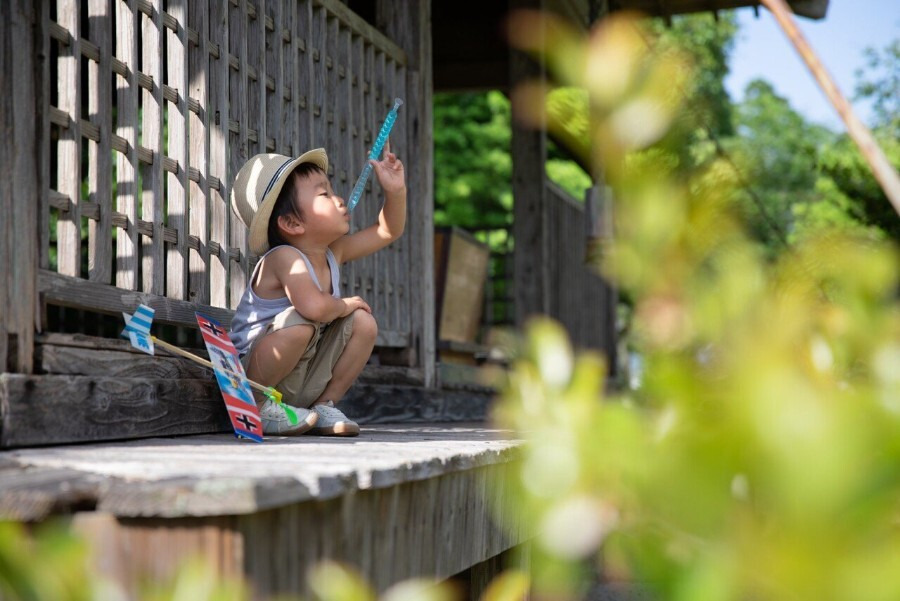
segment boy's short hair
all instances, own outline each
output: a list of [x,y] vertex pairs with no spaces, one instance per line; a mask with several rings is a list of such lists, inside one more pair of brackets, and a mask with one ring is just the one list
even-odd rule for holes
[[302,221],[303,217],[302,209],[293,202],[295,186],[299,179],[308,177],[314,173],[325,173],[319,166],[313,163],[301,163],[291,172],[280,191],[274,204],[268,223],[267,235],[270,248],[288,244],[282,236],[278,226],[278,217],[283,216],[293,215]]

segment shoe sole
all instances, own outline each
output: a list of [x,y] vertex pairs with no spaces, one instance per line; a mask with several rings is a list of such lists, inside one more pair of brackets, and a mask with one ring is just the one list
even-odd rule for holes
[[324,436],[333,436],[354,437],[359,435],[360,431],[359,426],[355,424],[339,423],[334,426],[326,427],[312,428],[309,434]]
[[304,434],[314,427],[318,419],[318,414],[315,412],[310,412],[307,416],[305,420],[301,421],[295,428],[275,433],[264,433],[268,436],[296,436]]

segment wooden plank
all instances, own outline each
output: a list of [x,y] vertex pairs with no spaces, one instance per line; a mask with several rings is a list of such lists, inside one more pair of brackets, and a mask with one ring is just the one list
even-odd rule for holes
[[196,327],[195,312],[200,312],[213,318],[226,326],[230,326],[233,311],[223,308],[215,307],[173,299],[138,291],[126,291],[116,287],[104,285],[54,273],[46,270],[40,270],[38,276],[38,289],[45,303],[90,310],[118,315],[123,311],[131,312],[140,304],[146,304],[155,310],[154,323],[166,323]]
[[433,250],[433,129],[432,106],[433,87],[431,25],[431,1],[419,0],[398,4],[385,0],[379,0],[377,7],[378,22],[383,23],[382,30],[406,52],[406,104],[399,118],[406,119],[407,139],[405,143],[409,157],[415,156],[416,161],[408,160],[406,164],[409,204],[407,226],[410,246],[409,271],[411,277],[408,290],[409,298],[410,331],[418,337],[415,349],[416,364],[425,369],[426,385],[433,386],[435,382],[436,344]]
[[[347,97],[349,104],[347,117],[348,121],[347,155],[348,165],[348,183],[345,201],[349,202],[349,198],[360,172],[364,166],[367,152],[363,141],[364,131],[364,97],[362,82],[364,75],[364,39],[358,35],[351,35],[349,54],[347,58],[347,78],[349,86],[349,91]],[[357,276],[357,262],[344,263],[341,269],[342,281],[342,294],[346,296],[355,295],[355,280]],[[351,232],[355,229],[356,216],[351,216]]]
[[328,99],[325,92],[327,84],[324,63],[324,50],[327,33],[326,28],[326,12],[323,8],[314,7],[311,14],[310,33],[308,44],[308,51],[312,58],[311,70],[311,77],[310,110],[312,114],[312,125],[310,133],[310,148],[319,147],[327,147],[327,135],[324,108]]
[[265,49],[264,58],[266,78],[274,83],[274,90],[269,90],[266,84],[266,107],[265,114],[268,120],[266,128],[269,137],[273,138],[275,145],[272,151],[290,156],[289,141],[291,133],[291,125],[283,119],[287,116],[283,110],[285,78],[283,52],[285,45],[283,38],[283,28],[290,25],[289,15],[284,14],[284,0],[269,0],[265,6],[267,19],[271,19],[274,26],[274,31],[265,31]]
[[[116,135],[127,141],[127,151],[116,153],[116,210],[126,216],[128,223],[136,224],[138,220],[137,204],[139,166],[137,153],[138,139],[138,96],[137,67],[138,63],[137,36],[137,18],[136,0],[116,0],[116,58],[128,68],[127,76],[116,75],[117,98]],[[119,228],[116,237],[116,286],[129,290],[138,289],[139,243],[137,227],[126,229]]]
[[168,135],[168,157],[177,163],[176,172],[166,172],[166,201],[167,225],[177,231],[177,241],[165,247],[166,262],[166,295],[172,299],[186,300],[190,257],[187,246],[190,220],[187,200],[189,144],[187,126],[188,56],[186,23],[187,11],[184,2],[169,2],[168,15],[176,20],[177,28],[175,32],[166,27],[165,36],[167,64],[166,77],[168,85],[177,91],[177,102],[167,101],[165,107]]
[[164,41],[161,35],[163,29],[161,7],[161,0],[148,0],[152,16],[140,12],[141,28],[142,73],[157,83],[149,90],[143,88],[141,92],[142,138],[139,143],[153,152],[153,163],[141,166],[142,176],[141,205],[143,220],[152,223],[153,237],[142,237],[140,243],[142,291],[160,295],[165,293],[165,245],[163,234],[165,209],[163,167],[164,131],[163,127],[164,109],[162,91],[162,70],[160,49]]
[[209,20],[207,0],[189,3],[187,24],[198,33],[198,42],[188,47],[188,83],[187,94],[191,101],[196,101],[200,107],[200,114],[188,113],[189,127],[189,158],[184,165],[197,171],[200,181],[189,181],[189,203],[190,225],[188,233],[199,241],[199,250],[189,249],[188,301],[210,304],[210,285],[211,271],[208,238],[210,217],[209,162],[210,149],[208,143],[210,124],[209,114],[208,73],[212,67],[209,52]]
[[[548,270],[551,261],[547,226],[548,216],[544,166],[547,158],[545,127],[532,129],[517,125],[516,107],[514,105],[511,147],[512,155],[512,186],[514,202],[513,236],[515,240],[513,264],[516,325],[521,326],[530,315],[547,313],[550,305],[550,274]],[[523,53],[511,49],[510,54],[510,82],[513,87],[522,81],[534,79],[546,80],[545,69]],[[516,3],[516,7],[541,9],[544,0],[522,0]]]
[[193,2],[188,5],[187,23],[197,34],[197,43],[190,43],[187,49],[187,76],[186,101],[200,105],[200,113],[187,112],[188,142],[190,146],[184,167],[197,173],[198,182],[191,178],[188,183],[188,199],[189,227],[185,233],[200,244],[198,249],[188,248],[187,300],[209,304],[209,282],[210,276],[209,255],[209,149],[207,133],[209,129],[209,99],[207,73],[210,67],[209,52],[209,18],[206,0],[199,2]]
[[312,0],[300,0],[296,5],[296,17],[292,47],[292,54],[296,59],[294,63],[294,81],[292,89],[292,96],[298,111],[297,129],[294,141],[294,155],[297,156],[314,147],[312,106],[314,91],[314,72],[311,46],[313,37],[312,30]]
[[111,221],[112,205],[111,192],[112,164],[111,135],[112,131],[111,64],[110,52],[111,46],[112,22],[107,0],[88,0],[88,16],[90,24],[90,40],[99,48],[99,62],[88,60],[89,111],[88,120],[99,129],[100,142],[88,141],[88,199],[99,207],[99,220],[88,219],[88,271],[90,280],[110,284],[112,276],[112,230]]
[[247,43],[247,64],[248,68],[246,84],[247,88],[247,127],[256,132],[255,138],[248,132],[249,141],[248,158],[260,153],[269,152],[266,145],[267,125],[266,56],[265,46],[264,5],[266,0],[255,0],[255,12],[249,13],[250,4],[248,0]]
[[217,252],[211,252],[209,263],[210,291],[210,304],[217,307],[230,307],[229,260],[227,255],[230,244],[229,232],[232,212],[229,193],[233,177],[229,169],[228,153],[230,108],[229,103],[229,3],[211,0],[209,4],[209,33],[211,44],[218,49],[218,58],[211,57],[209,63],[209,95],[210,117],[208,121],[209,131],[209,178],[216,178],[218,185],[209,187],[210,213],[210,244],[215,244]]
[[2,519],[23,522],[43,520],[55,513],[65,513],[78,506],[90,506],[99,495],[102,477],[71,469],[21,467],[14,462],[10,461],[0,465],[0,515]]
[[[13,247],[11,243],[14,224],[13,217],[14,181],[19,179],[14,175],[15,153],[12,144],[0,144],[0,302],[5,307],[12,307],[9,291],[12,286],[15,273],[10,264]],[[14,7],[12,3],[2,3],[0,7],[0,74],[4,81],[13,81],[14,62],[13,58],[12,35],[16,25],[13,20]],[[1,311],[0,316],[0,371],[7,371],[9,348],[9,334],[15,323],[12,311]],[[8,132],[15,122],[12,117],[16,105],[11,94],[0,95],[0,127]]]
[[[50,242],[51,236],[49,195],[50,197],[50,178],[51,164],[47,158],[55,148],[55,143],[51,138],[50,106],[51,102],[51,83],[50,75],[51,38],[49,28],[43,24],[50,20],[50,11],[49,0],[42,0],[31,5],[35,7],[35,23],[42,24],[37,29],[40,33],[42,39],[39,55],[41,59],[39,119],[41,127],[38,133],[38,156],[46,158],[39,162],[40,195],[38,233],[39,269],[50,269]],[[36,315],[36,329],[41,330],[40,315]],[[11,39],[9,35],[3,39]],[[53,81],[52,85],[56,85],[57,81]]]
[[222,432],[230,429],[226,411],[214,382],[206,380],[183,380],[136,378],[112,378],[81,376],[33,376],[3,373],[0,377],[0,399],[4,412],[0,444],[4,448],[89,441],[124,439],[149,436]]
[[[389,300],[386,293],[389,275],[385,268],[387,263],[386,259],[387,253],[382,252],[371,256],[366,277],[367,292],[371,295],[373,312],[380,316],[386,328],[392,328]],[[387,88],[386,73],[387,58],[383,52],[376,52],[375,57],[374,79],[375,85],[375,100],[373,128],[373,136],[377,136],[386,114],[384,106],[389,93]],[[384,192],[373,173],[371,177],[375,200],[369,207],[369,223],[377,223],[379,214],[385,200]]]
[[153,357],[127,349],[117,350],[88,349],[71,346],[62,346],[44,343],[36,346],[36,366],[41,372],[56,375],[76,375],[100,377],[148,379],[155,380],[167,379],[171,380],[192,379],[213,381],[212,371],[186,359],[167,355],[160,349]]
[[[228,175],[232,180],[250,156],[248,133],[248,73],[247,50],[247,0],[240,0],[238,7],[230,6],[229,17],[228,48],[223,51],[224,56],[238,56],[238,72],[229,71],[229,121],[225,122],[224,126],[228,132],[228,154],[229,162]],[[229,201],[230,222],[229,235],[229,247],[240,251],[240,260],[229,259],[229,276],[228,280],[229,292],[229,308],[236,309],[244,290],[248,276],[247,245],[246,231],[249,224],[243,224]],[[238,124],[238,133],[231,132],[229,123],[232,119]]]
[[[376,79],[375,75],[376,65],[376,47],[369,43],[367,50],[365,69],[365,77],[367,93],[365,100],[366,136],[364,139],[367,156],[375,140],[377,132],[376,117]],[[374,312],[377,308],[377,298],[373,293],[372,276],[374,257],[368,256],[357,261],[355,267],[355,293],[368,301]],[[377,185],[370,179],[356,209],[354,219],[357,229],[364,229],[373,223],[375,212],[373,208],[377,201]]]
[[80,212],[81,190],[81,60],[80,29],[80,3],[76,0],[61,0],[57,6],[57,21],[71,36],[69,45],[60,45],[57,66],[58,108],[68,116],[70,126],[59,131],[57,163],[57,189],[71,200],[69,211],[59,215],[57,226],[57,251],[58,271],[64,275],[81,276],[81,216]]
[[42,178],[44,171],[37,151],[43,124],[38,116],[45,103],[43,80],[43,66],[38,58],[38,50],[45,45],[41,25],[33,26],[33,20],[44,14],[30,2],[17,0],[0,9],[0,73],[5,81],[15,82],[0,101],[0,125],[5,134],[0,156],[0,234],[0,302],[4,303],[0,322],[0,371],[13,370],[28,373],[32,371],[33,340],[36,315],[36,269],[39,251],[36,233],[39,222],[38,208],[43,190],[49,185]]

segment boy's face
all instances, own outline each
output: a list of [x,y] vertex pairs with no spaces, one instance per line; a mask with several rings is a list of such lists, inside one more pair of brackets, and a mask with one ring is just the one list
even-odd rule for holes
[[350,215],[343,199],[334,193],[328,178],[324,173],[314,172],[305,177],[300,177],[295,180],[295,200],[303,217],[303,223],[308,233],[314,233],[318,235],[340,237],[349,231]]

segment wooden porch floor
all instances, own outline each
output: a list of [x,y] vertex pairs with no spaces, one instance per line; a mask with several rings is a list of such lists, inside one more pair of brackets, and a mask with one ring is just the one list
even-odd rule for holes
[[508,437],[510,433],[476,424],[439,424],[365,425],[360,437],[343,439],[330,437],[267,437],[263,445],[238,440],[229,433],[0,451],[0,518],[39,521],[51,514],[73,510],[94,509],[122,517],[177,517],[245,514],[309,500],[326,500],[357,490],[381,488],[507,462],[518,443]]
[[516,457],[519,443],[507,432],[476,424],[438,424],[366,425],[358,438],[270,437],[262,444],[239,441],[230,434],[213,434],[0,451],[0,518],[36,522],[60,515],[90,543],[96,568],[121,586],[128,598],[140,598],[141,581],[168,582],[187,558],[201,556],[217,576],[242,578],[250,584],[254,600],[284,594],[308,594],[307,568],[327,558],[355,566],[379,591],[408,578],[444,579],[464,574],[476,593],[502,565],[512,548],[528,541],[530,527],[507,515],[509,504],[493,502],[510,497],[501,471]]

